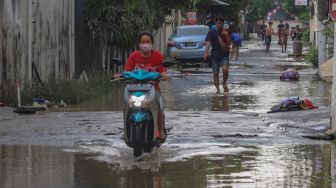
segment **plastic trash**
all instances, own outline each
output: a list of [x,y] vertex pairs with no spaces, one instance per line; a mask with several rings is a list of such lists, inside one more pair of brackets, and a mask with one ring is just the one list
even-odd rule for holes
[[60,103],[59,102],[59,107],[64,108],[62,107],[66,107],[66,104],[62,99]]
[[315,106],[310,100],[306,99],[300,99],[300,97],[296,97],[296,96],[294,97],[289,97],[281,102],[280,104],[276,105],[274,105],[268,113],[281,112],[288,111],[305,110],[311,109],[318,108],[318,106]]
[[47,100],[43,98],[33,98],[33,107],[50,107],[51,105],[51,103]]
[[293,69],[289,69],[285,71],[280,75],[280,80],[284,81],[288,81],[299,80],[300,78],[299,72],[297,70]]

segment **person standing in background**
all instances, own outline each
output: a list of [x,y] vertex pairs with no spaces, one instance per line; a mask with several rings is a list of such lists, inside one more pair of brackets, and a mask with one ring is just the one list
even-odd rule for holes
[[237,31],[232,33],[230,37],[232,42],[231,55],[231,60],[233,57],[234,53],[236,53],[236,60],[238,60],[239,53],[239,49],[241,46],[241,42],[240,29],[237,29]]
[[281,36],[281,33],[282,31],[285,27],[284,23],[283,25],[283,20],[280,20],[280,22],[277,27],[277,32],[280,40]]
[[289,24],[287,23],[286,22],[285,27],[281,33],[281,41],[282,53],[286,52],[284,53],[286,53],[287,49],[288,38],[289,34]]
[[269,52],[270,46],[272,40],[272,36],[274,33],[274,31],[272,27],[273,23],[271,21],[270,23],[269,21],[268,26],[266,29],[265,36],[266,52]]

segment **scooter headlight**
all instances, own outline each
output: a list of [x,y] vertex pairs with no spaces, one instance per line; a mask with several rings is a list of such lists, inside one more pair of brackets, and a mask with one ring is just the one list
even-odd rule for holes
[[131,102],[135,105],[133,106],[140,107],[142,103],[142,101],[143,103],[145,99],[145,95],[139,96],[132,95],[131,98]]
[[136,107],[139,107],[143,105],[146,100],[146,94],[143,92],[136,92],[132,93],[129,99],[130,106],[134,106],[133,105]]

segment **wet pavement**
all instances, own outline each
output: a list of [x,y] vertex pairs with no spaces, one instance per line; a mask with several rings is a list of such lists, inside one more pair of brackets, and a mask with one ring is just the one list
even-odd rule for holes
[[[165,144],[150,154],[145,154],[139,162],[133,158],[131,149],[127,147],[122,139],[123,129],[121,108],[122,84],[114,84],[112,94],[65,109],[55,109],[34,115],[18,115],[13,113],[11,108],[0,108],[0,187],[25,187],[29,188],[48,187],[54,188],[63,187],[128,187],[150,188],[183,187],[330,187],[334,185],[332,169],[336,150],[335,144],[326,140],[313,140],[302,137],[309,135],[324,135],[329,126],[328,85],[316,75],[317,69],[303,62],[292,62],[275,47],[270,53],[265,53],[257,42],[247,42],[239,60],[231,63],[231,75],[229,81],[230,93],[215,94],[210,68],[184,68],[179,70],[186,74],[176,74],[170,81],[160,83],[166,107],[166,124],[173,127]],[[312,110],[267,114],[270,108],[289,96],[298,96],[309,99],[321,108]],[[284,69],[298,68],[302,78],[295,82],[279,82],[279,75]]]

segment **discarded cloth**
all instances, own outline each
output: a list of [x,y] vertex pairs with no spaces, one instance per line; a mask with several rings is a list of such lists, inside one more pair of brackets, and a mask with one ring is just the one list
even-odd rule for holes
[[284,112],[287,111],[306,110],[311,109],[318,108],[318,106],[315,106],[310,100],[306,99],[301,99],[298,97],[289,97],[281,102],[280,104],[276,105],[275,105],[270,109],[272,110],[266,113]]

